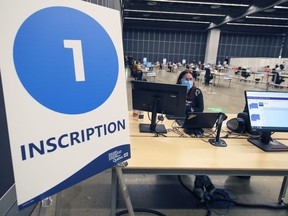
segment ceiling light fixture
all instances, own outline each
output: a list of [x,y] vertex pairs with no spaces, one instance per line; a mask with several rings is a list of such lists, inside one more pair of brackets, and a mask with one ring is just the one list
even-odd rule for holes
[[157,2],[153,1],[150,1],[146,3],[149,4],[147,5],[153,6],[157,5]]
[[197,4],[214,5],[228,6],[245,7],[249,7],[249,5],[245,4],[237,4],[227,3],[211,2],[203,2],[187,1],[183,1],[167,0],[152,0],[150,1],[161,2],[167,2],[176,3],[193,4]]
[[279,9],[288,9],[288,7],[282,6],[274,6],[274,8]]
[[213,9],[217,9],[221,8],[221,5],[211,5],[210,7]]
[[170,22],[176,22],[191,23],[195,23],[208,24],[211,22],[202,21],[182,20],[178,20],[164,19],[160,19],[144,18],[129,17],[125,17],[126,20],[140,20],[155,21]]
[[226,15],[220,14],[214,14],[198,13],[192,13],[180,12],[176,12],[160,11],[156,11],[140,10],[124,9],[124,12],[134,12],[145,13],[149,13],[166,14],[178,14],[182,15],[203,16],[212,16],[219,17],[223,17]]
[[248,26],[252,26],[267,27],[276,27],[280,28],[278,27],[282,28],[285,27],[283,28],[288,28],[288,25],[274,25],[260,24],[254,24],[240,23],[227,23],[227,25],[239,25]]
[[266,19],[275,20],[288,20],[288,18],[278,17],[264,17],[250,16],[246,16],[246,18],[257,19],[263,19],[268,20]]
[[272,12],[276,11],[276,9],[274,8],[267,8],[269,9],[265,9],[263,12],[271,13]]

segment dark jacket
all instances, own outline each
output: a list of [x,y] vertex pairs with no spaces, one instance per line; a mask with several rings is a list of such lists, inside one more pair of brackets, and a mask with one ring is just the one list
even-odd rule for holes
[[187,95],[186,106],[186,113],[191,112],[203,112],[204,108],[204,103],[202,91],[198,88],[194,87],[192,87],[189,91]]

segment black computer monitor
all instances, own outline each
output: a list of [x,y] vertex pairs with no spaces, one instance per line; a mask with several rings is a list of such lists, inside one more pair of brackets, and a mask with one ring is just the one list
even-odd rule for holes
[[288,146],[285,145],[271,138],[271,134],[274,132],[288,132],[288,92],[279,92],[273,91],[269,92],[263,91],[245,91],[245,98],[247,106],[248,116],[249,123],[252,131],[260,132],[260,138],[249,138],[248,141],[265,151],[288,151]]
[[154,83],[150,82],[132,81],[132,101],[133,109],[145,111],[152,112],[151,124],[140,124],[140,132],[161,133],[167,133],[164,125],[158,124],[156,122],[157,113],[166,114],[182,117],[185,117],[187,87],[185,86],[174,84]]

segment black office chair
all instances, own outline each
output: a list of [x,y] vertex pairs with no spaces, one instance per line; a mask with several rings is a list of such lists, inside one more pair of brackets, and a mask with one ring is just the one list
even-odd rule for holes
[[212,76],[211,72],[209,68],[206,68],[205,71],[205,85],[209,85],[210,84],[210,80],[214,79],[213,78],[213,74]]
[[196,70],[193,70],[192,73],[193,78],[196,80],[198,80],[198,74]]
[[[242,69],[241,74],[241,76],[245,79],[243,80],[247,81],[247,78],[251,75],[245,70],[247,69]],[[240,81],[241,81],[241,80],[240,79]]]
[[275,71],[272,71],[273,76],[272,77],[272,82],[274,82],[274,83],[279,85],[283,82],[286,81],[281,77],[280,77],[279,73]]

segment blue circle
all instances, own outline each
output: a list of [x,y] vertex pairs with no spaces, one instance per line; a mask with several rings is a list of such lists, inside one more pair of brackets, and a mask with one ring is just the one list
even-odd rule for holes
[[[100,106],[109,98],[115,87],[118,77],[118,57],[113,42],[102,26],[95,20],[83,12],[71,8],[63,7],[49,7],[36,12],[26,19],[19,29],[15,38],[13,54],[16,71],[21,82],[26,90],[34,99],[47,108],[60,113],[69,114],[82,114],[93,110]],[[81,41],[85,80],[76,79],[76,75],[73,56],[74,48],[64,48],[64,40]]]

